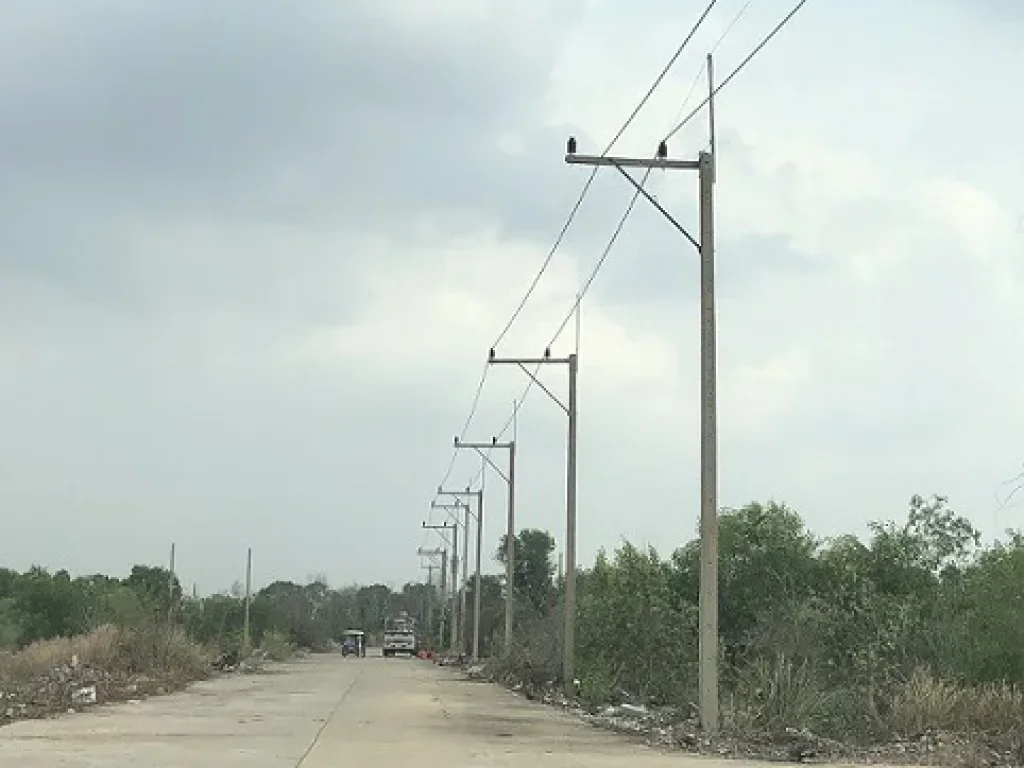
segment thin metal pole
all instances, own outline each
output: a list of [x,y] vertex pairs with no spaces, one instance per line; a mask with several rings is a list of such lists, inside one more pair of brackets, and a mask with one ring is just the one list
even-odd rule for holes
[[578,358],[574,353],[568,357],[569,377],[568,415],[567,486],[567,523],[565,549],[566,553],[563,661],[563,676],[567,695],[575,696],[574,660],[576,595],[576,530],[577,498],[577,387]]
[[506,550],[506,588],[505,611],[505,634],[504,651],[507,656],[511,652],[514,616],[515,588],[514,576],[515,572],[515,539],[516,535],[515,522],[515,465],[516,445],[512,440],[509,444],[509,463],[507,515]]
[[476,565],[474,587],[474,611],[473,644],[472,656],[475,661],[480,658],[480,637],[482,593],[481,577],[483,534],[483,513],[484,505],[483,500],[484,492],[481,488],[477,493],[477,527],[476,550]]
[[699,617],[699,701],[702,727],[708,732],[715,733],[719,726],[718,633],[717,414],[717,393],[714,224],[713,200],[714,158],[710,153],[701,153],[699,175],[700,184],[701,278],[701,504],[700,530],[701,536]]

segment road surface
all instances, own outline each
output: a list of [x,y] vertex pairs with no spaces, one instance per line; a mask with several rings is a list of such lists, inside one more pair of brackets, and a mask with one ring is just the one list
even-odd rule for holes
[[182,693],[108,707],[46,721],[27,721],[0,728],[0,766],[35,768],[307,768],[354,766],[369,768],[414,765],[418,768],[469,768],[495,766],[674,768],[715,768],[740,765],[656,751],[588,725],[559,710],[528,702],[492,684],[465,681],[458,672],[418,660],[369,657],[359,659],[330,654],[274,666],[264,675],[225,677],[197,684]]

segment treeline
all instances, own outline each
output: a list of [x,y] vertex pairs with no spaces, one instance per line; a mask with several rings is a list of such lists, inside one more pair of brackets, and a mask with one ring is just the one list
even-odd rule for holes
[[[796,727],[844,739],[920,734],[930,728],[957,731],[1008,732],[1024,728],[1024,535],[1011,532],[1003,542],[984,547],[973,523],[950,508],[946,498],[914,496],[902,521],[873,523],[866,541],[849,535],[823,540],[811,534],[798,514],[781,503],[753,504],[720,514],[720,624],[724,718],[729,727],[770,733]],[[602,552],[592,568],[579,571],[576,661],[582,699],[597,703],[627,696],[649,703],[686,705],[696,701],[698,630],[699,541],[694,539],[667,557],[626,544],[612,554]],[[505,669],[538,684],[560,678],[561,617],[560,588],[551,556],[555,544],[545,532],[529,531],[518,535],[516,587],[521,596],[515,643]]]
[[[23,573],[0,567],[0,650],[17,650],[38,641],[83,635],[100,627],[113,625],[124,629],[169,628],[179,629],[194,641],[227,652],[241,652],[244,638],[245,598],[233,593],[196,598],[183,594],[181,583],[165,568],[137,564],[126,578],[98,575],[73,578],[64,570],[52,573],[36,566]],[[361,628],[373,635],[381,632],[386,619],[404,610],[429,632],[428,620],[433,617],[437,591],[424,584],[407,584],[398,593],[383,584],[332,589],[321,579],[306,584],[278,581],[254,593],[250,608],[250,628],[252,644],[259,646],[269,637],[311,650],[329,650],[346,629]]]

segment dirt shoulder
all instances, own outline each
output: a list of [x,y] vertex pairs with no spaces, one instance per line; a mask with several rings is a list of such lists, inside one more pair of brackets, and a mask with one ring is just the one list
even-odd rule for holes
[[849,744],[821,737],[806,731],[790,729],[780,734],[722,734],[711,738],[699,727],[694,706],[685,711],[677,707],[651,707],[628,702],[587,707],[570,700],[553,685],[532,685],[513,678],[500,678],[483,666],[462,664],[461,668],[467,677],[500,685],[525,698],[570,712],[591,725],[631,736],[648,745],[698,755],[757,761],[820,764],[836,763],[868,765],[938,765],[960,768],[979,766],[1024,766],[1024,734],[997,736],[945,733],[927,730],[910,738],[872,745]]

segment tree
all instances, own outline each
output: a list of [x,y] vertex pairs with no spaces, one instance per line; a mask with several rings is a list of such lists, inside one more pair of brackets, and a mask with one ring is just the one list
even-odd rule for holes
[[[491,654],[496,648],[496,636],[504,627],[504,604],[501,579],[495,575],[481,574],[480,649],[481,655],[485,657]],[[471,578],[467,584],[467,616],[464,625],[466,648],[471,650],[475,615],[475,578]]]
[[180,608],[182,596],[182,588],[177,576],[172,574],[168,569],[162,567],[142,565],[134,565],[124,584],[135,591],[141,601],[159,616],[168,616],[173,609],[175,613]]
[[[547,608],[554,589],[554,579],[556,566],[552,558],[556,545],[554,538],[549,532],[538,529],[524,529],[516,535],[515,540],[513,585],[515,598],[524,600],[538,613],[544,612]],[[495,558],[504,566],[507,562],[507,534],[501,538]]]

